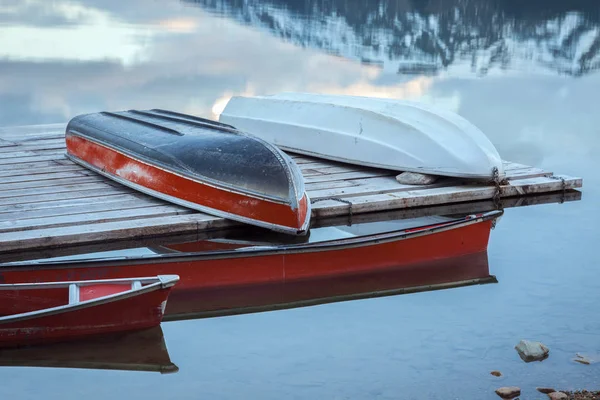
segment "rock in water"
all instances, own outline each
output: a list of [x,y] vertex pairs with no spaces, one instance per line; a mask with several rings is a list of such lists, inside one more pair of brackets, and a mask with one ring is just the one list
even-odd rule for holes
[[504,387],[497,389],[495,392],[501,397],[505,399],[512,399],[520,395],[521,391],[519,387]]
[[491,375],[498,377],[502,376],[501,372],[496,370],[495,370],[491,372]]
[[590,357],[576,353],[576,358],[573,360],[575,361],[582,364],[589,365],[595,362],[595,360],[592,360]]
[[561,392],[553,392],[549,394],[548,395],[551,400],[567,400],[568,398],[568,397],[565,393]]
[[537,361],[541,361],[547,358],[549,353],[549,349],[546,346],[539,342],[535,342],[526,340],[521,340],[515,347],[523,361],[528,362]]
[[404,172],[396,176],[396,179],[399,183],[409,185],[426,185],[434,183],[438,178],[437,176],[417,173],[411,172]]
[[536,390],[540,392],[545,394],[549,394],[554,392],[556,391],[552,388],[537,387]]

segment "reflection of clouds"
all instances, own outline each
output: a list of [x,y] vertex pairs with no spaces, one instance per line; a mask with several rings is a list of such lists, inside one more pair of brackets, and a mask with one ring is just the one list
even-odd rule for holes
[[[102,60],[90,59],[75,51],[72,55],[77,61],[71,59],[39,62],[34,62],[25,55],[21,61],[0,60],[0,93],[24,94],[29,101],[16,118],[22,124],[39,123],[43,115],[62,115],[61,122],[77,114],[105,109],[153,108],[160,107],[211,117],[216,103],[235,94],[264,94],[285,91],[316,91],[349,92],[366,95],[387,94],[396,97],[412,96],[427,89],[427,80],[418,79],[406,84],[381,82],[381,70],[308,49],[301,49],[260,32],[225,19],[214,18],[195,8],[186,11],[185,17],[169,16],[162,19],[153,17],[142,26],[162,27],[164,33],[159,37],[151,35],[145,45],[145,60],[126,65],[121,59]],[[181,32],[193,29],[193,34]],[[133,32],[138,28],[130,27]],[[93,44],[87,44],[93,50]]]
[[158,21],[158,25],[164,29],[171,32],[185,33],[189,33],[194,32],[197,28],[197,21],[192,18],[181,17],[171,18],[160,20]]
[[[43,0],[30,0],[17,7],[13,6],[8,13],[22,16],[17,23],[0,25],[0,36],[2,43],[0,50],[0,58],[11,60],[75,60],[79,61],[100,60],[118,60],[125,65],[143,60],[146,47],[145,42],[155,33],[148,29],[142,29],[123,23],[106,11],[88,7],[70,1],[59,1],[47,2]],[[27,19],[27,12],[32,6],[41,7],[48,19],[62,19],[70,24],[64,25],[31,25],[20,22]]]
[[459,95],[461,105],[457,111],[476,125],[490,138],[503,158],[531,165],[541,166],[558,164],[559,160],[573,163],[573,169],[569,172],[569,167],[557,172],[571,173],[578,176],[582,174],[582,169],[577,167],[583,160],[592,161],[600,151],[600,137],[598,128],[600,121],[597,111],[597,91],[594,89],[600,85],[600,76],[592,75],[576,79],[572,79],[555,76],[531,76],[524,77],[512,76],[474,81],[450,78],[436,81],[430,88],[431,96],[446,96],[450,93]]

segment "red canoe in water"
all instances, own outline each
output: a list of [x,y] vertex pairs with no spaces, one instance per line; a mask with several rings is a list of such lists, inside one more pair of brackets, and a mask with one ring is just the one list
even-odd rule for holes
[[311,208],[299,167],[290,157],[274,146],[254,136],[238,131],[234,127],[213,121],[163,110],[136,111],[131,110],[122,112],[102,112],[77,116],[70,121],[66,129],[67,156],[75,162],[126,186],[167,201],[214,215],[290,234],[305,234],[309,225]]
[[131,331],[155,327],[161,323],[169,293],[180,277],[176,275],[163,275],[158,277],[43,283],[0,284],[0,343],[0,347],[14,347],[27,345],[75,340],[105,334]]

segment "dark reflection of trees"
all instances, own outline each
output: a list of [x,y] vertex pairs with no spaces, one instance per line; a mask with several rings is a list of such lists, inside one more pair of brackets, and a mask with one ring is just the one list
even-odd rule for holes
[[[531,0],[518,2],[514,0],[264,0],[183,0],[249,24],[269,29],[272,34],[302,46],[318,48],[328,52],[376,64],[398,63],[398,73],[435,73],[459,61],[469,62],[473,71],[483,75],[492,68],[506,69],[516,62],[527,62],[569,75],[580,76],[600,68],[600,4],[595,0]],[[324,30],[325,23],[336,20],[343,23],[344,28],[337,30]],[[288,25],[283,21],[295,21]],[[430,22],[433,17],[438,23]]]

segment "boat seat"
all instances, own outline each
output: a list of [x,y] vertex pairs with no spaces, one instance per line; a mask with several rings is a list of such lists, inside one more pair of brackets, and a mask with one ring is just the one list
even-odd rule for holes
[[138,289],[142,287],[141,281],[137,280],[132,282],[131,289],[134,290]]
[[77,303],[80,301],[80,297],[79,286],[76,284],[70,284],[69,287],[69,304],[72,304]]

